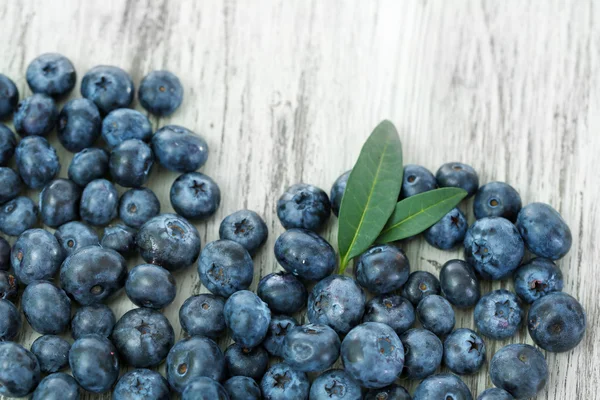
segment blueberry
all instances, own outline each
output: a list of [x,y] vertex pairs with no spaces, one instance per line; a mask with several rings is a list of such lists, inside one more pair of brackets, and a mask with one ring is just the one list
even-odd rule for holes
[[476,219],[491,217],[502,217],[512,222],[516,221],[519,212],[522,206],[521,198],[518,192],[511,186],[503,182],[491,182],[481,187],[474,198],[473,208]]
[[406,282],[410,273],[410,267],[408,259],[403,251],[392,245],[385,244],[372,247],[361,255],[355,264],[354,273],[359,284],[373,294],[383,294],[392,292],[401,288]]
[[11,342],[0,342],[0,395],[10,397],[22,397],[27,395],[33,391],[40,381],[40,369],[37,357],[17,343]]
[[393,384],[386,387],[378,389],[370,389],[366,394],[364,400],[411,400],[411,397],[407,390],[404,387]]
[[177,214],[160,214],[147,221],[139,230],[136,236],[136,242],[142,257],[146,262],[159,265],[170,271],[180,270],[189,266],[197,259],[200,252],[201,241],[197,229],[186,220]]
[[367,322],[356,327],[347,334],[342,343],[341,350],[341,355],[346,372],[362,386],[368,389],[379,388],[392,384],[402,371],[404,364],[404,350],[402,342],[392,328],[384,324],[373,322]]
[[73,377],[65,373],[55,373],[47,376],[43,379],[41,381],[33,393],[31,400],[80,400],[79,386]]
[[204,377],[199,377],[190,382],[184,389],[182,393],[181,400],[231,400],[223,386],[218,382],[210,378]]
[[253,256],[259,248],[266,242],[268,234],[268,229],[266,224],[262,218],[255,212],[250,210],[240,210],[226,217],[220,224],[219,233],[220,239],[226,239],[235,241],[242,245]]
[[55,150],[48,142],[45,138],[37,136],[30,136],[22,139],[16,149],[16,163],[18,172],[26,185],[33,189],[41,189],[53,179],[57,175],[60,170],[60,165],[58,157]]
[[190,219],[205,219],[214,214],[220,205],[221,197],[220,190],[217,184],[210,177],[198,172],[191,172],[179,176],[174,182],[170,190],[170,201],[175,211],[184,217]]
[[404,166],[403,179],[400,195],[400,198],[406,198],[429,191],[433,190],[437,188],[437,182],[435,176],[426,168],[419,165],[409,164]]
[[292,317],[284,315],[275,315],[272,316],[266,336],[262,344],[269,354],[278,357],[283,357],[283,342],[288,332],[298,325],[298,322]]
[[563,288],[563,275],[559,268],[550,260],[542,258],[536,258],[523,265],[514,273],[514,283],[515,291],[520,298],[526,303],[531,304],[536,300],[550,293],[558,291],[559,293]]
[[230,400],[261,400],[262,396],[260,388],[256,382],[256,381],[251,378],[244,376],[235,376],[226,381],[223,385],[225,389],[229,396]]
[[19,92],[16,86],[12,80],[5,75],[0,74],[0,120],[3,120],[9,117],[17,107],[19,99]]
[[201,294],[187,298],[179,310],[179,318],[181,326],[187,335],[192,336],[205,336],[214,339],[220,338],[227,328],[225,322],[223,311],[226,300],[221,297],[210,294]]
[[3,204],[17,197],[22,190],[23,184],[19,176],[15,171],[10,168],[6,167],[0,167],[0,204]]
[[480,298],[481,293],[479,280],[472,267],[467,263],[461,260],[454,259],[445,263],[440,272],[440,286],[443,294],[448,301],[453,305],[459,308],[470,308],[476,305]]
[[70,60],[61,54],[55,53],[45,53],[34,59],[29,65],[26,72],[26,80],[33,93],[41,93],[49,96],[58,97],[68,94],[73,88],[76,82],[76,72],[74,67]]
[[305,373],[293,369],[285,363],[280,363],[270,367],[265,374],[260,384],[263,397],[266,400],[287,400],[291,399],[300,400],[308,400],[310,383]]
[[109,226],[104,229],[104,233],[101,242],[102,247],[111,249],[116,251],[125,257],[134,255],[137,249],[135,241],[136,231],[122,224],[118,224],[113,226]]
[[110,154],[109,169],[114,182],[124,187],[140,187],[146,183],[149,177],[154,161],[154,157],[152,151],[148,145],[142,141],[137,139],[129,139],[122,142],[115,147]]
[[279,199],[277,205],[277,214],[281,223],[285,229],[300,228],[312,231],[317,231],[322,228],[327,221],[330,215],[331,207],[329,199],[326,193],[321,189],[315,186],[307,184],[295,184],[288,188]]
[[17,240],[13,246],[11,254],[11,262],[15,275],[21,283],[27,285],[36,280],[51,280],[59,269],[65,257],[64,253],[58,242],[52,234],[42,229],[31,229],[24,232]]
[[509,221],[503,218],[497,217],[485,218],[476,221],[469,229],[464,240],[465,256],[468,263],[472,265],[483,279],[494,280],[498,280],[503,279],[511,275],[514,270],[518,268],[523,258],[525,250],[523,240],[515,226]]
[[321,374],[312,382],[310,393],[310,400],[362,400],[362,394],[360,386],[348,373],[340,369],[332,369]]
[[482,338],[473,331],[465,328],[461,328],[454,331],[448,336],[444,342],[444,364],[453,372],[457,374],[473,374],[479,371],[485,362],[486,358],[486,345]]
[[82,79],[80,91],[82,96],[94,102],[98,108],[103,114],[107,114],[111,111],[115,109],[127,107],[132,103],[134,96],[134,87],[133,82],[129,74],[120,68],[113,66],[106,66],[100,65],[89,70]]
[[10,129],[5,125],[0,123],[0,166],[4,166],[8,165],[14,154],[17,143],[16,137]]
[[491,292],[482,297],[476,305],[474,313],[474,319],[478,330],[487,337],[498,340],[512,337],[517,333],[523,318],[523,312],[519,298],[513,293],[504,289],[500,289]]
[[432,274],[425,271],[415,271],[410,274],[408,279],[402,289],[402,296],[410,301],[414,306],[418,305],[422,298],[431,295],[437,295],[441,293],[440,281]]
[[60,226],[55,232],[54,235],[60,245],[64,251],[65,255],[69,256],[77,250],[86,246],[99,245],[99,239],[95,230],[83,223],[76,221],[72,221]]
[[528,249],[537,256],[556,260],[561,258],[567,254],[571,247],[572,243],[572,235],[568,225],[557,211],[548,204],[540,203],[531,203],[523,208],[519,213],[517,220],[516,225]]
[[465,236],[468,228],[468,223],[465,215],[460,209],[454,208],[436,223],[425,231],[424,236],[427,242],[431,245],[442,250],[451,250],[459,244],[463,242]]
[[141,104],[146,110],[155,115],[160,116],[167,116],[171,114],[180,106],[183,99],[183,88],[179,79],[171,72],[164,70],[160,70],[151,72],[142,79],[138,92],[138,97]]
[[300,278],[312,281],[317,281],[322,279],[331,274],[337,266],[337,256],[331,245],[324,239],[316,233],[302,229],[290,229],[281,234],[276,241],[274,249],[275,256],[279,264],[287,271]]
[[71,313],[71,302],[64,290],[58,288],[48,281],[34,281],[25,288],[21,302],[24,314],[32,329],[42,334],[56,334],[64,332],[69,325]]
[[477,191],[479,187],[479,179],[477,173],[471,166],[457,162],[453,162],[442,165],[438,170],[436,174],[436,180],[439,187],[455,187],[463,189],[468,192],[468,197],[473,196]]
[[79,206],[81,194],[81,188],[72,181],[60,178],[52,181],[42,190],[39,200],[39,206],[42,222],[48,226],[55,228],[68,222],[78,219],[79,215]]
[[100,136],[102,120],[99,110],[93,102],[84,98],[80,98],[71,100],[65,104],[59,114],[57,123],[58,139],[65,149],[74,153],[80,152],[92,146]]
[[339,211],[341,206],[342,199],[347,185],[347,182],[351,172],[351,170],[347,171],[337,178],[332,187],[330,193],[331,210],[336,217],[339,215]]
[[65,260],[61,268],[60,275],[61,287],[76,301],[83,306],[102,302],[123,287],[127,278],[127,269],[125,259],[118,253],[113,250],[103,248],[99,246],[89,246],[76,251]]
[[92,305],[81,307],[77,310],[71,321],[71,335],[76,340],[86,335],[93,334],[108,338],[111,334],[116,323],[116,318],[109,306],[102,304],[92,304]]
[[33,228],[36,224],[38,219],[38,209],[33,201],[27,197],[20,196],[0,206],[0,231],[10,236],[18,236],[29,229]]
[[228,297],[234,293],[240,290],[248,289],[252,281],[254,269],[252,259],[244,247],[236,242],[229,240],[219,240],[208,243],[202,252],[198,261],[198,271],[201,281],[205,287],[213,293],[224,297]]
[[204,376],[220,382],[225,377],[225,362],[223,354],[217,344],[211,339],[199,336],[194,336],[189,338],[181,340],[174,345],[169,352],[166,363],[166,373],[167,379],[172,389],[179,393],[183,391],[185,387],[196,379]]
[[543,389],[546,384],[548,376],[548,369],[546,361],[542,353],[534,347],[526,344],[509,344],[495,353],[490,363],[490,377],[495,386],[505,390],[517,399],[534,397],[539,392]]
[[176,284],[175,279],[170,272],[159,266],[151,264],[143,264],[135,267],[130,271],[126,283],[125,288],[127,295],[132,302],[138,306],[159,309],[163,308],[172,303],[176,295]]
[[90,182],[83,191],[80,203],[80,212],[82,220],[92,225],[99,226],[103,226],[108,225],[111,221],[117,217],[118,193],[116,188],[110,181],[103,179],[97,179]]
[[69,353],[69,363],[74,377],[77,382],[83,389],[95,393],[103,393],[109,391],[117,380],[119,373],[119,362],[116,349],[113,345],[107,338],[97,335],[91,334],[76,340],[73,344]]
[[528,328],[530,336],[537,345],[543,349],[552,352],[563,352],[571,350],[579,344],[583,338],[586,328],[586,314],[581,304],[574,298],[566,293],[558,292],[553,292],[537,300],[531,305],[528,315]]
[[306,306],[308,297],[307,290],[303,283],[298,280],[295,276],[289,273],[280,272],[276,273],[272,273],[263,277],[258,284],[257,294],[269,307],[274,313],[289,314],[296,313]]
[[13,341],[18,334],[21,328],[22,321],[20,312],[13,303],[7,300],[0,298],[0,342],[9,341]]
[[487,389],[478,396],[477,400],[513,400],[514,398],[509,393],[502,389],[498,388],[489,388],[491,389]]
[[395,332],[399,335],[412,327],[415,321],[415,313],[413,305],[406,299],[398,295],[388,294],[374,297],[367,302],[363,318],[363,322],[376,322],[383,323],[393,328]]
[[7,271],[10,267],[10,258],[11,250],[10,245],[4,238],[0,237],[0,271]]
[[148,399],[159,400],[168,400],[171,398],[168,383],[159,373],[148,369],[137,369],[124,374],[118,381],[113,391],[112,396],[112,400],[144,400]]
[[444,297],[437,295],[430,295],[422,299],[417,306],[417,316],[423,327],[441,337],[442,337],[450,333],[454,327],[455,323],[455,314],[451,305]]
[[86,148],[75,154],[69,166],[68,173],[68,178],[80,186],[84,187],[94,180],[104,178],[108,172],[109,156],[105,150],[98,148]]
[[[11,274],[5,271],[0,268],[0,299],[4,299],[10,301],[15,301],[17,297],[18,291],[18,286],[16,278]],[[2,242],[0,239],[0,247]],[[8,247],[9,252],[11,247]]]
[[203,138],[186,128],[175,125],[169,125],[161,128],[152,136],[152,149],[157,160],[160,165],[169,170],[183,173],[196,171],[206,163],[208,156],[208,146],[206,142]]
[[244,347],[236,343],[229,346],[225,351],[224,355],[229,376],[246,376],[257,380],[261,379],[268,367],[269,361],[269,356],[266,350],[261,346],[250,349]]
[[146,222],[160,213],[160,203],[153,191],[147,188],[140,188],[138,189],[130,189],[121,196],[119,204],[119,217],[125,224],[133,228],[138,229]]
[[255,294],[247,290],[243,290],[233,293],[226,302],[224,308],[225,323],[231,332],[232,337],[235,342],[245,347],[251,348],[256,346],[262,342],[266,335],[268,330],[271,317],[271,313],[267,305]]
[[36,339],[32,344],[31,351],[38,359],[41,371],[45,373],[53,373],[68,367],[68,355],[71,345],[69,342],[55,335],[43,335]]
[[117,322],[111,335],[111,339],[122,358],[129,365],[138,368],[143,368],[155,366],[162,362],[166,357],[174,343],[174,331],[168,319],[158,311],[146,308],[137,308],[129,311],[122,316]]
[[430,376],[421,382],[414,393],[413,400],[432,400],[436,399],[453,400],[472,400],[472,396],[468,387],[461,379],[454,375],[445,373]]
[[31,136],[47,136],[54,128],[58,120],[59,112],[53,99],[43,94],[35,94],[26,98],[19,102],[15,113],[13,119],[15,129],[22,137]]
[[331,367],[339,357],[341,343],[337,334],[333,329],[326,325],[318,324],[306,324],[308,325],[297,326],[288,331],[283,341],[282,356],[286,363],[296,370],[304,372],[321,372]]
[[404,361],[404,375],[410,379],[423,379],[433,374],[440,365],[442,360],[443,352],[443,345],[439,338],[427,329],[414,328],[405,332],[400,336],[404,349],[405,358]]

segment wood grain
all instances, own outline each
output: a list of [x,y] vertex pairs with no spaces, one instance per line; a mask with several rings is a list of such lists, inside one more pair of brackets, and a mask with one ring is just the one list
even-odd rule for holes
[[[275,215],[275,202],[286,186],[299,182],[311,183],[328,190],[336,177],[352,166],[367,135],[385,117],[393,121],[401,132],[406,163],[419,163],[435,171],[445,161],[463,161],[474,166],[483,181],[506,180],[520,191],[524,202],[545,201],[557,208],[572,227],[574,241],[572,250],[559,264],[565,276],[565,290],[581,300],[588,314],[588,331],[582,344],[571,352],[547,355],[551,377],[538,399],[597,399],[600,379],[599,304],[600,281],[595,271],[600,255],[598,240],[600,184],[594,161],[600,151],[600,7],[593,1],[534,0],[446,1],[436,0],[394,1],[291,0],[161,1],[95,1],[57,0],[52,2],[7,0],[0,3],[2,33],[0,71],[14,79],[23,96],[31,94],[23,77],[28,63],[39,53],[57,51],[72,59],[80,75],[97,64],[114,64],[129,71],[137,84],[151,69],[169,69],[180,77],[185,87],[185,103],[171,118],[151,119],[156,128],[173,122],[191,128],[206,138],[212,151],[203,171],[217,180],[223,193],[221,207],[213,218],[197,225],[204,244],[217,238],[220,219],[239,208],[252,208],[264,216],[271,231],[267,245],[256,255],[254,289],[261,275],[280,269],[272,253],[274,241],[283,230]],[[403,243],[413,268],[437,273],[446,260],[461,256],[461,251],[441,252],[419,240]],[[180,336],[178,309],[188,296],[207,290],[200,285],[195,266],[177,274],[178,296],[164,311]],[[176,174],[157,168],[149,185],[158,195],[165,211],[172,211],[167,194]],[[485,368],[479,375],[463,377],[475,395],[492,386]],[[133,307],[123,292],[110,303],[118,317]],[[63,164],[61,176],[65,176],[72,155],[63,149],[52,134]],[[25,324],[19,341],[28,347],[38,335]],[[473,327],[471,312],[458,312],[457,326]],[[333,217],[324,236],[336,244],[336,221]],[[484,290],[513,286],[509,281],[483,284]],[[488,356],[507,343],[488,340]],[[525,329],[510,342],[531,342]],[[85,394],[84,399],[108,399],[111,395],[95,396]],[[470,201],[462,206],[473,220]],[[412,391],[417,383],[400,381]]]

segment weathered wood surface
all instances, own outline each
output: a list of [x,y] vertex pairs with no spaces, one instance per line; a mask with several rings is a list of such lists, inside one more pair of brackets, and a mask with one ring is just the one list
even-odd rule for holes
[[[254,289],[261,275],[279,269],[272,252],[275,239],[283,230],[275,215],[275,202],[286,186],[301,181],[329,189],[336,177],[351,167],[366,136],[381,119],[390,118],[400,130],[407,163],[419,163],[433,170],[445,162],[458,160],[474,165],[482,181],[505,180],[521,191],[524,202],[545,201],[556,207],[570,224],[574,238],[573,250],[559,263],[566,278],[565,290],[581,300],[588,313],[588,330],[583,343],[575,350],[562,354],[547,354],[551,377],[539,399],[599,399],[599,282],[595,268],[600,258],[597,159],[600,148],[600,8],[594,1],[320,1],[316,0],[268,1],[25,1],[7,0],[0,2],[0,22],[2,30],[0,71],[13,78],[24,96],[30,93],[23,76],[29,61],[42,52],[59,51],[74,61],[80,76],[97,64],[113,64],[130,71],[136,84],[152,69],[169,69],[180,77],[185,87],[185,103],[171,118],[151,120],[156,127],[176,122],[205,136],[212,152],[203,171],[214,178],[222,188],[222,204],[215,217],[198,225],[203,244],[218,238],[218,224],[223,217],[240,208],[252,208],[264,216],[271,231],[267,245],[256,255]],[[462,253],[437,251],[420,239],[404,244],[413,268],[437,273],[444,262]],[[176,275],[179,295],[165,311],[179,336],[178,308],[192,294],[203,292],[194,266]],[[149,186],[159,195],[164,211],[171,211],[167,193],[176,174],[157,168]],[[491,385],[486,369],[477,375],[464,378],[475,395]],[[123,292],[110,303],[118,317],[133,307]],[[65,176],[71,157],[52,136],[62,161],[61,176]],[[38,335],[25,324],[19,340],[27,347]],[[472,312],[459,312],[457,326],[473,327]],[[335,243],[336,220],[332,218],[324,237]],[[506,342],[487,341],[489,357]],[[531,343],[525,328],[511,341]],[[512,286],[511,281],[482,285],[486,289]],[[470,201],[462,207],[472,216]],[[416,383],[400,382],[413,389]],[[111,398],[87,395],[83,398]]]

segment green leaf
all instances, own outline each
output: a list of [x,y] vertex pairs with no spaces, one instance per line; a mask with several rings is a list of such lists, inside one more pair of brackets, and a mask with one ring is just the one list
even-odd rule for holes
[[436,223],[455,207],[459,204],[461,200],[467,196],[467,192],[459,188],[441,188],[409,197],[397,203],[395,210],[377,240],[378,243],[385,243],[399,240],[419,234]]
[[364,144],[358,159],[350,174],[341,204],[339,215],[338,246],[341,258],[340,274],[343,273],[349,261],[366,250],[377,238],[394,209],[401,187],[403,170],[402,153],[402,145],[396,129],[390,121],[385,120],[378,125]]

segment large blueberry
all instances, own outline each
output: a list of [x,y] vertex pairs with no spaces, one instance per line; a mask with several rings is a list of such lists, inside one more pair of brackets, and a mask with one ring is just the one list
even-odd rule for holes
[[79,386],[73,377],[65,373],[60,372],[51,374],[42,379],[32,395],[31,400],[80,400],[80,390]]
[[4,166],[8,165],[14,154],[17,143],[16,137],[12,131],[5,125],[0,123],[0,166]]
[[269,368],[260,383],[263,398],[267,400],[287,400],[291,399],[300,400],[308,400],[309,394],[310,383],[305,373],[297,371],[290,366],[283,362],[275,365]]
[[26,73],[26,80],[33,93],[41,93],[50,96],[57,97],[65,95],[71,91],[75,85],[76,81],[76,72],[74,66],[68,58],[58,53],[46,53],[37,57],[28,65]]
[[221,222],[219,230],[220,239],[226,239],[235,241],[242,245],[252,256],[266,242],[268,234],[268,229],[266,224],[262,218],[255,212],[250,210],[240,210],[229,215]]
[[82,79],[80,91],[82,96],[94,102],[99,109],[103,114],[107,114],[114,109],[127,107],[132,103],[134,96],[134,87],[133,82],[129,74],[119,67],[99,65],[89,70]]
[[443,373],[430,376],[421,382],[414,393],[413,400],[435,400],[439,399],[450,400],[472,400],[472,395],[466,384],[459,378],[453,374]]
[[182,328],[188,336],[205,336],[214,339],[219,339],[226,329],[226,326],[223,312],[225,301],[222,297],[209,294],[201,294],[187,298],[179,310],[179,319]]
[[48,226],[55,228],[68,222],[78,219],[79,215],[79,206],[81,194],[81,188],[72,181],[60,178],[51,182],[42,190],[39,200],[39,208],[42,222]]
[[242,346],[236,343],[232,343],[225,351],[224,355],[229,376],[245,376],[250,377],[256,380],[260,380],[267,369],[269,362],[269,356],[267,352],[262,346],[258,346],[251,349]]
[[476,305],[474,313],[474,319],[478,330],[485,336],[497,340],[509,338],[513,336],[517,333],[523,318],[523,312],[519,298],[513,293],[504,289],[500,289],[491,292],[482,297]]
[[469,308],[475,306],[480,299],[481,293],[479,280],[472,267],[467,263],[461,260],[455,259],[445,263],[440,272],[440,286],[443,294],[451,304],[459,308]]
[[13,246],[11,254],[11,262],[15,275],[19,281],[26,285],[36,280],[52,280],[66,256],[54,235],[42,229],[31,229],[24,232],[17,240]]
[[50,97],[43,94],[35,94],[26,98],[19,102],[18,106],[13,118],[14,125],[16,132],[23,136],[47,136],[53,129],[57,122],[59,113],[54,100]]
[[0,231],[10,236],[18,236],[29,229],[33,228],[37,224],[38,218],[38,209],[35,204],[29,197],[20,196],[0,206]]
[[0,204],[3,204],[17,197],[23,188],[23,184],[20,177],[13,169],[6,167],[0,167]]
[[424,328],[431,331],[437,335],[442,337],[450,333],[454,327],[455,323],[455,314],[451,305],[444,297],[437,295],[431,295],[423,298],[419,303],[416,310],[418,318]]
[[332,369],[321,374],[312,382],[309,399],[312,400],[362,400],[362,394],[360,386],[346,371],[339,369]]
[[21,329],[22,321],[20,312],[13,303],[7,300],[0,298],[0,342],[7,341],[13,341],[16,337]]
[[176,283],[175,279],[171,273],[165,269],[159,266],[151,264],[143,264],[137,266],[130,270],[125,286],[126,294],[133,303],[140,307],[145,307],[157,309],[161,309],[172,303],[176,295]]
[[110,154],[109,169],[114,182],[124,187],[140,187],[146,183],[149,177],[154,161],[154,157],[150,148],[146,143],[138,139],[129,139],[122,142],[115,147]]
[[147,188],[134,189],[129,190],[122,195],[119,202],[119,218],[127,225],[133,228],[138,229],[146,222],[160,213],[160,203],[153,191]]
[[125,257],[133,256],[137,251],[137,247],[135,242],[135,238],[137,231],[123,224],[117,224],[115,225],[111,225],[105,228],[103,236],[100,243],[102,247],[111,249],[116,251]]
[[372,247],[361,255],[355,264],[354,273],[359,284],[373,294],[383,294],[392,292],[401,288],[406,282],[410,273],[410,267],[408,259],[403,251],[392,245],[385,244]]
[[266,335],[268,330],[271,317],[271,313],[267,305],[255,294],[247,290],[241,290],[231,295],[225,304],[224,309],[225,322],[231,333],[233,340],[242,346],[251,348],[256,346],[262,342]]
[[339,357],[341,344],[339,336],[333,329],[326,325],[318,324],[306,324],[308,325],[297,326],[288,331],[284,339],[282,350],[282,355],[285,362],[298,371],[307,372],[321,372],[331,367]]
[[101,130],[101,118],[99,110],[93,102],[84,98],[80,98],[71,100],[65,104],[59,114],[57,130],[58,132],[58,138],[64,148],[73,153],[79,152],[92,146],[100,136]]
[[0,342],[0,395],[10,397],[24,397],[33,391],[40,381],[40,369],[37,357],[17,343],[11,342]]
[[552,260],[541,258],[536,258],[523,265],[513,275],[515,291],[518,296],[526,303],[532,303],[536,300],[552,292],[562,291],[564,285],[562,272]]
[[248,289],[252,282],[254,269],[252,259],[244,247],[238,243],[230,240],[219,240],[208,243],[201,253],[198,262],[198,271],[201,281],[205,287],[213,293],[220,296],[227,297],[240,290]]
[[[18,294],[18,288],[17,279],[11,274],[5,271],[0,268],[0,299],[4,299],[15,302]],[[2,249],[2,241],[0,241],[0,252]],[[10,251],[10,247],[7,247],[9,251]]]
[[86,222],[92,225],[99,226],[103,226],[108,225],[111,221],[117,217],[118,193],[116,188],[110,181],[103,179],[96,179],[88,184],[83,191],[80,203],[80,210],[81,218]]
[[400,336],[404,349],[405,354],[404,365],[404,374],[410,379],[422,379],[433,374],[440,365],[442,360],[443,352],[443,345],[439,338],[433,333],[425,329],[414,328],[405,332]]
[[533,397],[545,387],[548,376],[548,367],[545,359],[542,353],[534,347],[526,344],[509,344],[495,353],[490,363],[490,376],[494,385],[505,390],[517,399],[521,399]]
[[306,288],[303,283],[290,273],[279,272],[277,273],[272,273],[263,277],[258,284],[257,294],[262,300],[266,302],[271,310],[276,313],[287,314],[292,314],[299,311],[306,306],[308,295]]
[[60,170],[60,164],[56,151],[45,138],[38,136],[30,136],[22,139],[16,149],[16,163],[18,172],[26,185],[33,189],[41,189],[53,179],[57,175]]
[[331,210],[336,217],[339,215],[339,211],[341,206],[342,199],[347,185],[347,182],[351,172],[351,171],[347,171],[337,178],[332,187],[330,192],[330,196]]
[[394,329],[398,335],[399,335],[412,327],[415,321],[415,313],[413,305],[406,299],[398,295],[388,294],[373,297],[373,298],[367,302],[365,309],[365,313],[363,317],[363,322],[379,322],[388,325]]
[[166,116],[172,114],[180,105],[183,99],[184,92],[180,80],[171,72],[164,70],[159,70],[151,72],[142,79],[138,92],[138,97],[141,104],[146,110],[155,115],[160,116]]
[[337,256],[331,245],[324,239],[316,233],[302,229],[290,229],[281,234],[276,241],[274,249],[275,256],[279,264],[287,271],[300,278],[313,281],[317,281],[322,279],[331,274],[337,266]]
[[147,369],[137,369],[124,374],[118,381],[113,391],[112,396],[112,400],[144,400],[148,399],[157,400],[168,400],[171,398],[168,383],[165,378],[161,376],[158,372]]
[[70,343],[58,336],[52,335],[43,335],[36,339],[32,344],[31,351],[38,359],[41,371],[45,373],[53,373],[66,368],[68,365],[68,355],[71,345]]
[[183,173],[196,171],[206,163],[209,150],[206,141],[201,137],[187,128],[175,125],[169,125],[161,128],[152,136],[152,149],[157,160],[160,165],[167,169]]
[[262,396],[260,388],[256,382],[256,381],[251,378],[244,376],[236,376],[227,380],[223,385],[225,389],[229,396],[230,400],[261,400]]
[[18,89],[12,80],[5,75],[0,73],[0,120],[4,120],[10,116],[16,108],[19,100],[19,93]]
[[92,305],[81,307],[77,310],[71,321],[71,335],[76,340],[86,335],[93,334],[108,338],[112,333],[116,320],[115,316],[110,307],[104,304],[92,304]]
[[326,193],[321,189],[315,186],[307,184],[295,184],[288,188],[279,199],[277,205],[277,214],[281,223],[285,229],[297,228],[301,228],[313,231],[317,231],[322,228],[329,218],[331,210],[330,202]]
[[528,249],[537,256],[556,260],[561,258],[567,254],[571,247],[572,243],[572,235],[569,227],[560,214],[548,204],[540,203],[531,203],[523,208],[519,213],[517,220],[516,225]]
[[486,358],[486,345],[482,338],[473,331],[465,328],[461,328],[454,331],[448,336],[444,342],[444,364],[453,372],[459,374],[473,374],[479,371],[485,362]]
[[402,289],[402,296],[410,301],[414,306],[418,305],[422,298],[431,295],[438,295],[441,291],[440,283],[437,277],[426,271],[415,271],[410,274],[408,279]]
[[471,166],[462,163],[454,162],[443,164],[436,173],[436,180],[439,187],[454,187],[461,188],[467,191],[469,197],[473,196],[477,191],[479,187],[479,179],[477,173]]
[[298,325],[298,322],[292,317],[284,315],[275,315],[272,316],[266,336],[262,344],[269,354],[278,357],[282,357],[283,351],[283,342],[288,332]]
[[477,400],[512,400],[515,398],[511,394],[507,392],[503,389],[497,388],[490,388],[481,393],[477,398]]
[[406,198],[435,189],[437,186],[437,182],[435,176],[426,168],[419,165],[409,164],[404,166],[403,179],[400,195],[401,198]]
[[104,178],[108,172],[109,156],[105,150],[98,148],[86,148],[75,154],[68,168],[68,178],[80,186],[84,187],[92,181],[98,179]]
[[69,256],[77,250],[86,246],[99,245],[99,239],[95,230],[83,223],[76,221],[72,221],[60,226],[54,233],[54,235],[60,245],[63,249],[66,256]]
[[208,377],[199,377],[190,382],[184,389],[181,396],[181,400],[230,400],[226,391],[220,383]]
[[57,287],[47,281],[34,281],[25,288],[21,302],[24,314],[32,329],[42,334],[56,334],[64,332],[69,327],[71,312],[71,302],[64,290]]
[[465,214],[458,208],[454,208],[436,223],[425,231],[424,236],[427,242],[431,245],[439,249],[446,250],[451,250],[459,244],[463,242],[465,236],[468,228],[468,224]]
[[474,198],[473,208],[476,219],[491,217],[502,217],[512,222],[516,220],[519,212],[522,206],[521,198],[518,192],[511,186],[503,182],[491,182],[481,187]]
[[179,176],[174,182],[170,190],[170,202],[176,212],[186,218],[191,219],[205,219],[214,214],[220,205],[221,197],[220,189],[215,181],[208,176],[198,172],[190,172]]
[[411,397],[409,393],[404,387],[393,384],[383,388],[377,389],[370,389],[366,394],[364,400],[411,400]]
[[95,393],[103,393],[109,391],[117,380],[119,373],[119,361],[116,348],[113,345],[107,338],[97,335],[85,335],[74,342],[69,353],[69,362],[74,378],[83,389]]

